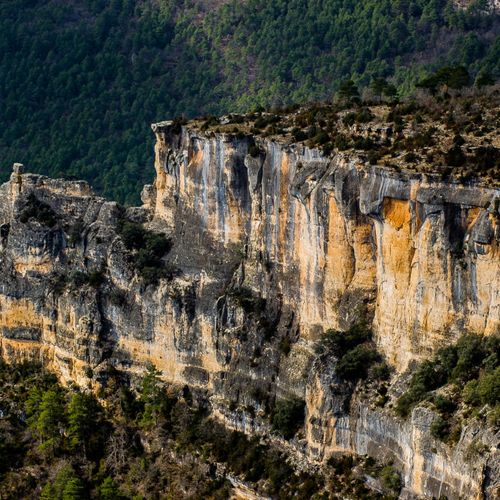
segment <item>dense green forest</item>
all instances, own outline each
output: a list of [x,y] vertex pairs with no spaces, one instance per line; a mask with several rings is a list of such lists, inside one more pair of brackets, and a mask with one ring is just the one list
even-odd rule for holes
[[472,1],[466,10],[457,10],[451,0],[249,0],[245,1],[195,0],[3,0],[0,11],[0,136],[1,180],[7,179],[13,161],[25,162],[30,170],[57,176],[73,176],[88,180],[100,193],[126,203],[137,203],[141,186],[152,179],[152,136],[149,123],[182,114],[193,116],[280,106],[294,102],[330,99],[343,80],[351,77],[361,88],[377,77],[387,78],[396,85],[401,96],[413,90],[414,84],[445,64],[463,64],[473,76],[489,74],[494,80],[500,76],[499,16],[489,11],[487,0]]
[[[323,475],[313,471],[296,471],[282,451],[256,437],[250,438],[239,432],[227,430],[223,425],[210,417],[209,405],[203,395],[194,393],[187,387],[170,386],[161,382],[158,371],[151,365],[132,391],[124,374],[110,370],[96,396],[92,392],[72,387],[63,388],[54,376],[35,363],[7,365],[0,359],[0,499],[39,498],[43,500],[81,500],[90,498],[104,500],[184,499],[199,500],[230,498],[233,487],[229,479],[229,474],[240,479],[267,498],[307,500],[313,498],[395,499],[401,484],[398,474],[392,466],[382,466],[370,461],[371,473],[379,475],[386,491],[385,496],[367,489],[362,480],[352,473],[352,468],[364,461],[350,457],[329,460]],[[284,407],[280,410],[280,426],[289,425],[290,408]]]

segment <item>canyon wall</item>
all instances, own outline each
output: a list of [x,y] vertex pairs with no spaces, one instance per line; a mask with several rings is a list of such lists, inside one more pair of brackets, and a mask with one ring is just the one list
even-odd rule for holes
[[[403,371],[412,359],[427,357],[433,350],[454,340],[465,330],[488,335],[500,328],[500,259],[499,190],[450,184],[429,176],[413,175],[363,165],[359,159],[340,155],[330,159],[322,157],[318,151],[263,140],[257,157],[248,156],[248,140],[239,140],[221,134],[211,137],[188,131],[178,136],[172,135],[168,126],[154,125],[157,137],[156,160],[157,181],[149,202],[157,217],[172,227],[183,211],[194,215],[203,231],[216,242],[226,246],[232,243],[245,249],[246,283],[264,296],[279,291],[283,307],[294,310],[301,340],[312,340],[326,328],[342,328],[355,321],[368,309],[374,314],[373,326],[379,346],[392,364]],[[273,276],[271,288],[264,278],[267,274]]]
[[[500,316],[500,191],[472,185],[462,186],[433,177],[369,166],[360,158],[345,154],[325,158],[319,151],[266,139],[200,131],[166,122],[154,125],[156,182],[143,190],[143,207],[125,209],[94,195],[86,183],[55,180],[25,173],[17,165],[9,183],[0,186],[0,350],[5,359],[39,358],[65,380],[93,386],[106,383],[106,372],[117,369],[135,377],[152,361],[168,381],[207,390],[216,414],[230,425],[249,432],[269,432],[265,417],[271,400],[292,395],[306,399],[305,432],[294,441],[295,448],[311,460],[321,460],[336,452],[367,453],[383,460],[392,460],[403,471],[406,496],[493,497],[499,488],[498,439],[489,430],[468,426],[454,450],[428,436],[433,412],[418,407],[405,422],[387,408],[375,408],[361,393],[349,398],[341,382],[335,379],[332,363],[318,362],[313,345],[327,328],[344,329],[363,320],[372,324],[376,344],[400,377],[415,362],[457,339],[466,330],[488,335],[499,330]],[[117,230],[123,219],[145,223],[150,229],[166,233],[174,244],[165,261],[173,276],[148,287],[138,274]],[[56,220],[49,224],[25,216],[33,197],[53,212]],[[80,274],[99,273],[103,277],[98,283],[82,282]],[[471,458],[470,449],[475,442],[488,447],[480,456]]]

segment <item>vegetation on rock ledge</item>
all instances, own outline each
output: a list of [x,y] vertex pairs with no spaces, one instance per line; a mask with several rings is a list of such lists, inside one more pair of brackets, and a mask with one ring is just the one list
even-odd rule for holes
[[400,416],[407,416],[414,406],[428,400],[441,416],[432,424],[431,432],[434,437],[452,443],[457,441],[460,436],[462,425],[469,417],[486,417],[491,426],[500,426],[500,335],[485,337],[467,333],[461,337],[456,344],[440,349],[431,360],[423,362],[412,375],[407,391],[397,399],[395,410]]

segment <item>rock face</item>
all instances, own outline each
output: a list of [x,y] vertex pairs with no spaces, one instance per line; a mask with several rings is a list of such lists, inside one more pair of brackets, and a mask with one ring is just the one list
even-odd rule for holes
[[[305,437],[294,444],[312,460],[322,460],[334,452],[355,452],[393,460],[404,473],[406,496],[493,497],[499,486],[497,437],[470,425],[454,450],[434,441],[428,433],[433,413],[420,407],[407,422],[386,410],[373,407],[359,393],[350,398],[333,375],[333,365],[315,361],[314,343],[326,328],[344,329],[366,317],[372,324],[376,343],[398,374],[468,330],[488,335],[500,328],[500,190],[446,183],[437,178],[366,166],[360,159],[346,155],[324,157],[319,151],[258,138],[208,133],[166,122],[154,125],[156,182],[143,190],[144,207],[125,210],[94,195],[86,183],[59,181],[25,173],[16,165],[10,181],[0,187],[0,348],[4,359],[39,358],[63,378],[83,385],[103,383],[110,368],[137,374],[152,361],[168,381],[205,389],[211,398],[215,414],[247,432],[268,432],[264,416],[272,399],[294,395],[306,400]],[[152,230],[165,232],[174,242],[164,264],[175,271],[174,277],[146,287],[116,229],[123,218],[145,223]],[[471,458],[471,444],[483,443],[491,449]]]

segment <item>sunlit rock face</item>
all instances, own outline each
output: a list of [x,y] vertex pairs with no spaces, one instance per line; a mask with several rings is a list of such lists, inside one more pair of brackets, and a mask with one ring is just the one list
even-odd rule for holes
[[174,227],[186,212],[198,219],[198,229],[222,246],[237,245],[245,252],[246,282],[265,296],[278,290],[284,307],[293,309],[301,339],[310,340],[327,327],[341,328],[360,319],[360,313],[374,314],[373,326],[379,346],[393,365],[403,371],[411,360],[428,356],[433,350],[454,340],[465,330],[488,334],[498,330],[500,322],[499,190],[444,183],[435,178],[394,172],[377,167],[366,167],[354,158],[342,157],[324,158],[318,151],[264,140],[258,142],[262,154],[256,157],[248,156],[249,139],[239,139],[222,134],[207,137],[197,132],[184,129],[181,134],[172,134],[172,126],[159,124],[154,127],[157,136],[156,163],[157,179],[151,205],[155,207],[155,217]]
[[[294,395],[306,400],[305,437],[295,445],[310,460],[323,460],[334,452],[355,452],[393,461],[403,472],[407,494],[474,498],[483,495],[493,497],[498,484],[498,439],[481,429],[466,429],[454,451],[430,438],[428,430],[433,415],[421,409],[405,422],[387,410],[374,407],[359,395],[349,398],[347,388],[333,376],[334,365],[317,362],[313,344],[327,328],[344,329],[363,320],[371,323],[378,348],[400,375],[413,361],[423,359],[469,330],[488,335],[500,328],[499,190],[445,183],[439,179],[366,165],[360,158],[342,154],[330,157],[299,145],[286,145],[269,139],[210,133],[165,122],[154,125],[156,182],[143,190],[143,207],[124,209],[95,195],[87,184],[24,174],[20,166],[15,167],[11,180],[0,188],[0,349],[5,360],[40,359],[65,381],[98,387],[112,368],[135,377],[152,361],[167,381],[207,390],[215,413],[229,425],[250,433],[270,431],[265,414],[272,399]],[[125,218],[145,224],[151,230],[166,233],[174,245],[164,260],[174,277],[146,286],[118,233],[119,222]],[[50,208],[54,222],[25,217],[32,196]],[[473,439],[481,439],[492,448],[472,461],[467,452]],[[102,277],[97,283],[78,282],[78,273],[97,273]]]

